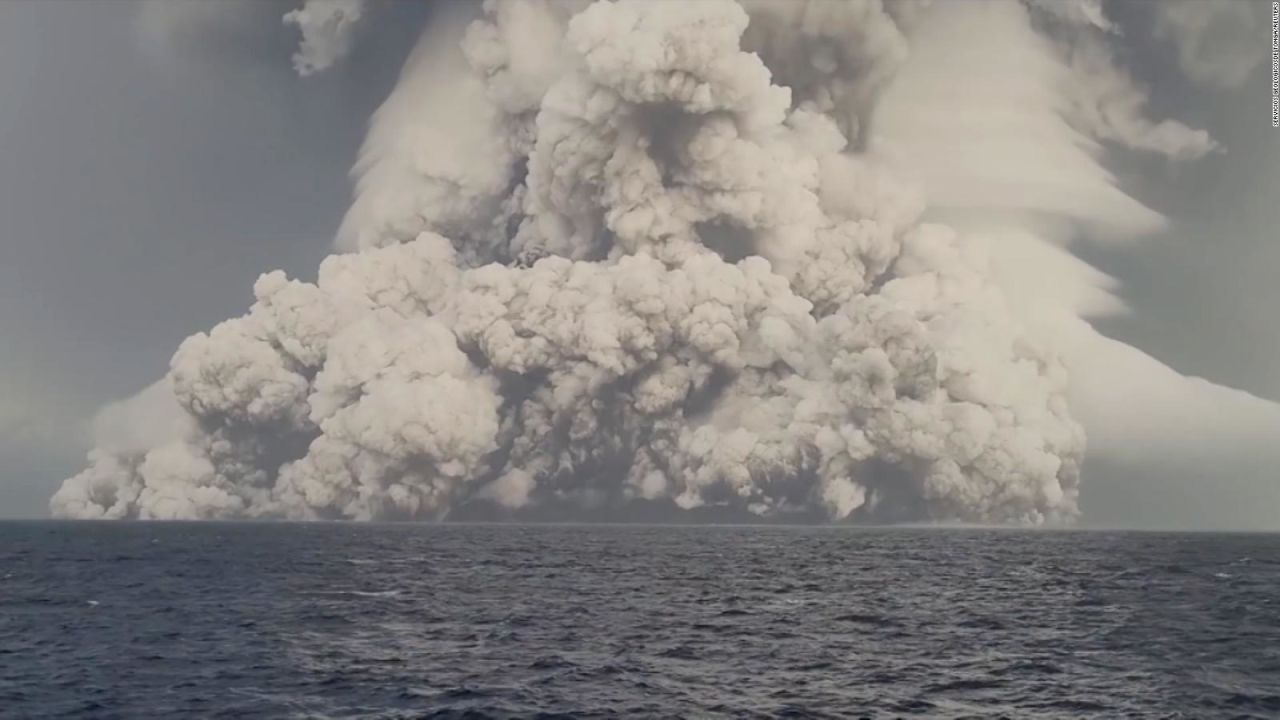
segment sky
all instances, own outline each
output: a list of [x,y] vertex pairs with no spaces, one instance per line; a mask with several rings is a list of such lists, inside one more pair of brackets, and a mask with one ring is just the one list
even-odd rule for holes
[[[43,517],[57,483],[81,469],[88,444],[88,421],[102,404],[134,394],[163,374],[174,349],[185,336],[242,312],[256,276],[269,268],[312,279],[351,200],[348,174],[372,112],[388,93],[427,13],[420,7],[395,3],[371,26],[346,62],[326,73],[299,78],[288,62],[298,43],[296,30],[277,21],[291,3],[260,3],[221,22],[196,24],[156,2],[58,3],[20,0],[0,3],[0,263],[0,517]],[[1194,162],[1134,161],[1112,167],[1126,190],[1172,219],[1167,230],[1139,245],[1084,248],[1083,257],[1117,279],[1131,313],[1099,322],[1101,330],[1150,353],[1175,369],[1280,402],[1280,329],[1277,325],[1280,209],[1280,132],[1268,126],[1268,76],[1261,65],[1235,88],[1189,83],[1174,45],[1161,39],[1147,10],[1140,3],[1118,6],[1116,16],[1129,35],[1134,73],[1149,87],[1156,112],[1208,130],[1227,150]],[[1196,526],[1194,501],[1174,502],[1167,514],[1155,516],[1087,489],[1107,481],[1085,475],[1085,523]],[[1229,27],[1213,47],[1267,39],[1233,36]],[[1280,482],[1264,468],[1256,483]]]

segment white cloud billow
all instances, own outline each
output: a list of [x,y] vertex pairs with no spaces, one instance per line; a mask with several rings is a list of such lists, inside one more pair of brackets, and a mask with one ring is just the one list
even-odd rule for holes
[[344,58],[350,50],[353,33],[364,17],[366,0],[307,0],[302,6],[286,14],[283,19],[285,23],[297,26],[302,36],[298,50],[292,58],[295,70],[301,75],[309,75],[327,69]]
[[[1158,227],[1162,218],[1120,192],[1096,160],[1103,142],[1192,158],[1213,148],[1208,136],[1178,124],[1145,120],[1141,95],[1100,48],[1111,28],[1094,2],[1049,19],[1069,29],[1053,43],[1033,31],[1029,11],[1019,4],[896,2],[527,2],[441,9],[373,122],[356,168],[356,197],[338,236],[343,253],[324,260],[315,285],[268,273],[258,281],[251,311],[183,342],[164,386],[182,409],[179,435],[145,443],[100,443],[89,469],[67,481],[51,502],[55,514],[74,517],[440,518],[463,507],[614,507],[645,500],[687,509],[710,506],[774,517],[820,513],[831,519],[1054,523],[1076,518],[1085,433],[1072,414],[1073,381],[1063,360],[1091,330],[1079,315],[1119,307],[1104,276],[1071,256],[1044,226],[1090,225],[1121,236]],[[310,1],[294,19],[304,31],[299,72],[320,70],[344,54],[361,3]],[[1023,62],[992,63],[954,23],[993,26]],[[1014,128],[1012,145],[964,142],[994,123]],[[1036,170],[1030,163],[1052,163],[1061,180],[1036,185]],[[951,87],[972,97],[932,111]],[[1010,262],[1031,265],[1035,282],[1022,282]],[[1018,141],[1040,144],[1040,155],[1026,156]],[[956,54],[923,65],[942,46]],[[970,85],[946,75],[972,72]]]

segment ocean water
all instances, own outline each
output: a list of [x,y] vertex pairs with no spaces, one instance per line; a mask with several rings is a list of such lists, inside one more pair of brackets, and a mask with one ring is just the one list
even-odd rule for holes
[[816,528],[464,525],[0,523],[0,718],[312,717],[435,718],[788,717],[1099,717],[1173,718],[1280,717],[1280,536],[1246,535]]

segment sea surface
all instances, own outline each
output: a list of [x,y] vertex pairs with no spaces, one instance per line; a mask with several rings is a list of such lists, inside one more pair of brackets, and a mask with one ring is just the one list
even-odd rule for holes
[[1280,717],[1280,535],[758,527],[80,523],[0,523],[0,718],[315,717],[428,718],[1117,717],[1154,718]]

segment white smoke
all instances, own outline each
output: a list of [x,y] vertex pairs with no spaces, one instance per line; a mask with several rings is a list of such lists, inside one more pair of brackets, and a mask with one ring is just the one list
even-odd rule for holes
[[327,69],[344,58],[350,50],[352,42],[352,34],[363,18],[366,0],[306,0],[302,6],[286,14],[283,19],[285,23],[297,26],[302,36],[298,50],[293,57],[294,68],[301,75],[305,76]]
[[[1059,153],[1072,187],[995,186],[999,209],[1087,223],[1102,209],[1119,232],[1157,227],[1162,219],[1115,189],[1085,135],[1186,158],[1204,153],[1213,141],[1179,124],[1146,121],[1140,92],[1114,66],[1103,42],[1082,33],[1111,30],[1095,2],[1048,18],[1074,28],[1058,45],[1034,33],[1022,5],[857,1],[561,2],[530,0],[442,7],[374,121],[356,167],[356,197],[338,236],[345,253],[325,259],[315,285],[270,273],[259,279],[250,313],[188,339],[174,356],[167,384],[186,418],[180,435],[147,444],[99,445],[87,471],[68,480],[50,502],[55,515],[75,517],[435,518],[488,503],[509,510],[556,505],[598,509],[642,501],[746,511],[765,516],[819,511],[831,518],[1043,523],[1075,518],[1085,434],[1071,415],[1063,344],[1044,319],[1115,306],[1101,275],[1037,236],[1015,247],[1066,274],[1048,276],[1049,300],[1011,305],[1006,226],[987,236],[920,219],[924,205],[986,167],[981,147],[970,148],[934,183],[922,172],[923,197],[893,179],[889,167],[911,176],[930,150],[892,94],[917,45],[927,44],[939,12],[963,23],[1006,23],[1026,66],[1005,71],[1016,88],[1023,78],[1035,113],[1010,110],[1007,120],[1078,139]],[[360,3],[311,1],[292,19],[304,32],[298,72],[318,71],[345,52]],[[946,62],[987,62],[978,47]],[[948,204],[984,210],[983,196]]]

